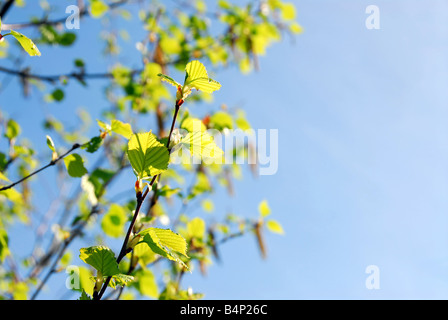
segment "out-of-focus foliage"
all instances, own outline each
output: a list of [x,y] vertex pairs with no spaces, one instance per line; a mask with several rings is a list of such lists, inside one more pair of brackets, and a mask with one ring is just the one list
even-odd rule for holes
[[[265,55],[273,43],[302,32],[294,5],[279,0],[253,1],[154,1],[149,2],[89,0],[81,12],[81,28],[85,18],[106,21],[112,17],[121,21],[119,30],[113,26],[103,30],[104,57],[113,57],[114,64],[99,77],[83,52],[90,49],[77,46],[77,30],[67,30],[56,14],[64,15],[57,1],[40,1],[42,20],[34,17],[26,27],[33,39],[14,31],[0,43],[0,64],[12,66],[10,74],[18,76],[25,96],[41,92],[44,104],[54,103],[63,108],[75,81],[83,85],[87,95],[90,89],[88,83],[98,77],[107,80],[104,96],[109,106],[103,109],[98,119],[92,118],[94,105],[78,110],[78,117],[69,121],[50,116],[31,120],[42,125],[42,131],[28,138],[23,135],[23,124],[14,117],[32,105],[10,113],[0,112],[0,188],[29,175],[48,164],[45,170],[0,193],[0,299],[26,299],[39,297],[47,276],[62,272],[74,264],[77,268],[76,298],[87,300],[95,296],[107,281],[113,298],[200,299],[206,294],[182,287],[181,280],[184,273],[200,271],[204,275],[215,260],[221,259],[219,247],[232,239],[245,235],[255,237],[262,255],[266,257],[265,230],[280,234],[285,233],[280,223],[274,220],[267,200],[260,199],[259,207],[250,212],[227,213],[213,202],[214,192],[222,187],[231,197],[234,193],[233,180],[243,178],[243,165],[221,161],[228,154],[233,159],[254,154],[255,146],[249,142],[224,152],[210,132],[226,135],[232,128],[250,132],[251,125],[242,108],[226,106],[226,101],[216,101],[212,93],[221,88],[220,97],[245,93],[224,91],[226,84],[217,82],[221,68],[236,66],[244,74],[263,69],[259,57]],[[44,54],[50,46],[57,49],[63,47],[78,53],[71,70],[60,70],[60,76],[48,77],[33,69],[14,69],[16,59],[40,59],[28,56]],[[24,258],[11,250],[11,229],[15,223],[22,223],[34,231],[34,243],[28,243],[30,255]],[[114,242],[124,239],[139,200],[136,194],[145,188],[149,191],[136,219],[122,261],[116,261],[121,253]],[[126,29],[127,22],[139,20],[145,36],[136,43],[121,42],[118,37],[127,39],[132,30]],[[54,180],[57,193],[52,193],[53,201],[49,204],[34,194],[42,194],[41,176]],[[123,58],[129,47],[136,47],[142,63],[140,67],[128,66]],[[17,0],[11,10],[26,10],[28,2]],[[120,178],[132,176],[136,184],[122,185]],[[1,110],[13,110],[4,99],[0,98]],[[13,22],[8,17],[1,22],[3,31]],[[185,160],[193,156],[201,161],[176,161],[175,155]],[[168,145],[168,136],[173,122],[174,129]],[[256,174],[256,164],[250,164],[249,169]],[[80,147],[74,153],[70,149],[75,143]],[[189,213],[189,208],[196,208],[194,216]],[[13,45],[13,36],[21,46]]]

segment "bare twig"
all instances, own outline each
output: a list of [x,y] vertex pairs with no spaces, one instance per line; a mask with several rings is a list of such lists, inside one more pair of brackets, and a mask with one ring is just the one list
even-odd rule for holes
[[49,167],[53,166],[59,161],[65,157],[73,151],[81,147],[83,145],[76,143],[69,150],[57,158],[46,165],[42,167],[28,175],[13,183],[7,186],[0,188],[0,192],[1,191],[7,190],[28,179],[40,172],[48,168]]

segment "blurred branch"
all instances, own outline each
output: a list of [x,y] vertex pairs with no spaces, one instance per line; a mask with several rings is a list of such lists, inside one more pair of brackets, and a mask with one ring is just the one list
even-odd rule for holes
[[[43,25],[52,26],[67,22],[67,16],[66,16],[52,20],[44,19],[36,21],[29,22],[23,23],[2,24],[1,30],[10,30],[12,29],[17,30],[32,27],[38,27]],[[113,9],[129,3],[129,0],[120,0],[122,1],[113,2],[108,5],[110,9]],[[89,10],[84,5],[79,12],[80,18],[89,14]],[[2,10],[7,6],[9,2],[14,2],[14,0],[9,0],[4,6]],[[3,19],[3,16],[0,12],[0,15]],[[6,10],[10,9],[8,7]]]
[[11,7],[14,3],[15,0],[8,0],[2,7],[0,13],[0,18],[2,18],[2,21],[3,19]]

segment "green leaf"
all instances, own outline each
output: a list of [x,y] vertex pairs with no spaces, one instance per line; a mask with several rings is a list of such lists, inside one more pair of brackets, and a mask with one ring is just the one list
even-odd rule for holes
[[181,122],[180,127],[190,132],[199,131],[206,131],[206,129],[207,129],[205,125],[201,120],[196,118],[188,117]]
[[161,79],[161,80],[166,82],[177,88],[177,87],[181,85],[175,81],[175,80],[168,76],[160,73],[157,75],[162,78]]
[[55,152],[55,147],[54,143],[52,139],[49,135],[46,135],[46,139],[47,145],[50,149],[51,151]]
[[26,52],[31,56],[41,56],[41,54],[39,50],[32,40],[20,33],[13,30],[11,30],[11,35],[13,35],[21,45]]
[[268,204],[267,200],[263,200],[262,203],[261,201],[258,207],[258,210],[261,216],[264,217],[268,216],[271,212],[270,208]]
[[53,100],[59,102],[63,100],[65,96],[65,94],[63,90],[59,88],[57,88],[52,92],[51,97]]
[[81,149],[85,149],[87,152],[92,153],[96,152],[101,146],[103,142],[103,139],[99,136],[89,139],[91,140],[81,147],[83,148]]
[[204,211],[209,212],[213,212],[214,210],[214,205],[213,201],[209,199],[206,199],[201,202],[201,205]]
[[126,212],[123,207],[117,204],[112,204],[107,213],[103,217],[101,224],[101,226],[104,232],[111,237],[116,238],[120,237],[123,233],[125,224],[127,220]]
[[106,277],[115,275],[120,273],[114,254],[111,249],[104,246],[91,246],[93,247],[83,248],[80,249],[80,259],[91,266],[98,271],[101,275]]
[[266,223],[266,228],[267,226],[268,230],[274,233],[282,234],[283,236],[284,232],[282,226],[277,221],[273,220],[268,220]]
[[233,120],[231,116],[227,113],[222,111],[219,111],[215,113],[210,117],[210,127],[211,127],[220,131],[226,128],[231,129],[233,129]]
[[5,137],[9,139],[13,139],[17,137],[20,133],[21,130],[19,124],[15,121],[13,119],[9,119],[6,125],[6,129],[4,135]]
[[64,158],[64,162],[68,172],[71,177],[82,177],[83,175],[88,173],[87,169],[84,167],[83,160],[80,155],[79,155],[75,153],[69,155]]
[[185,267],[186,267],[185,263],[181,260],[178,254],[180,254],[188,258],[187,251],[187,243],[184,238],[180,235],[168,229],[153,228],[149,228],[137,234],[142,237],[142,242],[146,243],[150,248],[153,252],[171,260],[176,261]]
[[159,294],[158,292],[158,288],[156,278],[150,269],[140,269],[135,273],[136,283],[135,281],[135,286],[141,295],[142,295],[153,298],[158,298]]
[[296,17],[296,9],[293,3],[283,3],[280,8],[281,14],[283,19],[288,21],[290,20],[294,20]]
[[193,156],[197,156],[204,160],[215,160],[222,159],[224,152],[218,147],[214,141],[214,136],[209,135],[206,131],[202,132],[195,131],[197,132],[189,133],[182,139],[181,138],[180,145],[187,148]]
[[111,130],[116,133],[120,135],[121,135],[127,139],[131,139],[130,138],[133,133],[132,129],[130,124],[121,122],[121,121],[114,119],[111,122]]
[[167,148],[163,144],[158,141],[156,136],[150,132],[133,134],[129,140],[127,154],[132,167],[138,178],[143,179],[147,179],[151,176],[157,175],[168,169],[169,153]]
[[192,87],[207,93],[211,93],[221,88],[221,84],[213,79],[209,78],[205,67],[202,63],[197,60],[195,60],[188,63],[186,67],[186,77],[185,81],[184,86]]
[[91,13],[92,17],[96,18],[100,18],[101,17],[106,13],[109,8],[103,1],[99,0],[92,0],[91,7]]
[[123,274],[116,274],[114,275],[113,275],[110,282],[109,281],[109,286],[115,289],[117,285],[122,286],[124,286],[134,281],[134,277],[129,275]]
[[80,298],[77,300],[92,300],[92,298],[86,293],[84,289],[82,289],[82,292]]
[[169,198],[173,195],[179,193],[181,189],[179,188],[177,188],[171,189],[169,186],[165,185],[161,188],[157,189],[157,195],[160,196]]
[[2,228],[1,230],[0,228],[0,261],[2,264],[6,256],[8,256],[10,253],[8,245],[9,239],[8,241],[8,236],[6,230]]
[[187,224],[187,231],[189,236],[194,238],[203,239],[206,230],[206,226],[204,220],[198,217],[191,219]]

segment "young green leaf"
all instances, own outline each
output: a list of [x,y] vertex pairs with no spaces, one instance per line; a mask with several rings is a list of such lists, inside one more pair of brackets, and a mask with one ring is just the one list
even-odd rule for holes
[[172,85],[177,88],[181,85],[175,81],[175,80],[168,76],[160,73],[158,75],[161,79],[161,80],[166,82]]
[[112,276],[111,280],[108,285],[114,289],[115,289],[117,285],[122,286],[124,286],[128,284],[133,281],[134,281],[134,277],[129,275],[123,274],[116,274]]
[[64,158],[64,162],[68,172],[71,177],[82,177],[83,175],[88,173],[87,169],[84,166],[83,160],[80,155],[79,155],[75,153],[69,155]]
[[207,93],[211,93],[221,88],[221,84],[213,79],[209,78],[205,67],[202,63],[197,60],[195,60],[188,63],[186,67],[186,76],[184,86],[192,87]]
[[87,152],[92,153],[96,152],[101,146],[103,142],[103,140],[100,135],[92,138],[85,144],[81,148],[86,150]]
[[139,179],[147,179],[151,176],[157,175],[168,169],[169,155],[168,149],[163,144],[158,141],[156,136],[150,132],[133,134],[129,140],[127,154],[132,167],[135,173]]
[[83,248],[80,249],[80,259],[91,266],[99,272],[103,276],[113,276],[120,273],[114,254],[111,249],[104,246],[91,246],[93,247]]
[[138,235],[142,238],[142,242],[146,243],[150,248],[153,252],[171,260],[176,261],[185,267],[186,267],[185,263],[181,260],[178,254],[180,254],[188,258],[187,251],[187,243],[184,238],[180,235],[168,229],[150,228],[140,232]]
[[8,245],[8,237],[7,233],[5,229],[0,229],[0,261],[2,264],[6,256],[8,256],[10,253]]
[[191,219],[187,224],[187,231],[189,236],[194,238],[203,239],[206,229],[205,221],[202,219],[198,217]]
[[11,30],[11,35],[14,36],[21,45],[26,52],[31,56],[41,56],[41,54],[39,50],[32,40],[20,33],[13,30]]
[[132,129],[130,124],[121,122],[121,121],[114,119],[111,122],[111,130],[116,133],[120,135],[121,135],[127,139],[131,139],[130,138],[133,133]]
[[52,139],[48,134],[46,137],[46,139],[47,145],[53,153],[54,151],[55,153],[55,147],[54,143]]
[[92,0],[91,7],[91,13],[92,17],[96,18],[100,18],[101,17],[106,13],[109,8],[103,1],[99,0]]
[[127,219],[126,213],[122,206],[115,204],[111,204],[109,210],[103,217],[101,224],[101,226],[104,232],[111,237],[118,238],[123,234],[124,228],[124,224],[126,223]]
[[282,226],[277,221],[273,220],[269,220],[266,222],[266,226],[268,230],[274,233],[282,234],[283,236],[284,232]]
[[265,217],[269,215],[271,212],[270,208],[268,204],[267,200],[263,200],[259,205],[258,208],[259,214],[260,212],[261,217]]
[[181,138],[180,145],[187,148],[193,156],[199,157],[204,160],[215,160],[222,159],[224,152],[218,147],[214,141],[214,138],[205,131],[203,132],[195,131],[197,132],[189,133],[182,139]]

